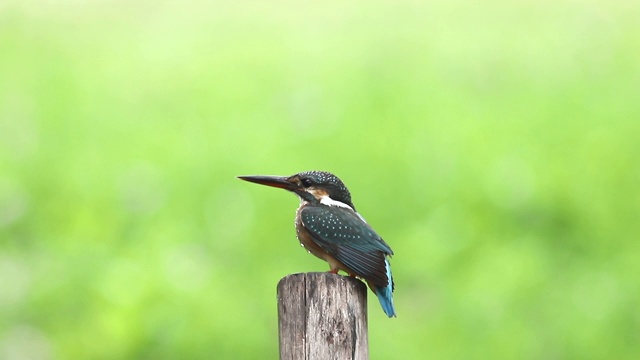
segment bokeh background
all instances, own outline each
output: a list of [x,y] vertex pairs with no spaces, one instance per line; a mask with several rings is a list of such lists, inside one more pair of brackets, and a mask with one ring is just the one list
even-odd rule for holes
[[357,208],[392,247],[398,319],[387,319],[370,293],[370,359],[638,359],[640,348],[640,6],[637,1],[316,1],[57,1],[11,0],[0,3],[0,359],[275,359],[278,355],[275,285],[289,273],[328,270],[327,265],[304,252],[295,239],[292,219],[299,200],[285,192],[238,181],[236,175],[263,174],[287,175],[310,169],[334,171],[351,188]]

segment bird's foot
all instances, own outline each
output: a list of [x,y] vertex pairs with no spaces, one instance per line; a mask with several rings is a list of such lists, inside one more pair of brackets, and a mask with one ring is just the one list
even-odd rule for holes
[[337,274],[338,274],[338,271],[340,270],[336,269],[332,269],[328,271],[328,273]]

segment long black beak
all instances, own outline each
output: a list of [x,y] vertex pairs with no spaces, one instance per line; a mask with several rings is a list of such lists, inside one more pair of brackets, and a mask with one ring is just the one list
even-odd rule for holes
[[238,176],[239,179],[263,185],[280,188],[288,190],[293,191],[295,185],[289,182],[287,177],[277,176],[265,176],[257,175],[255,176]]

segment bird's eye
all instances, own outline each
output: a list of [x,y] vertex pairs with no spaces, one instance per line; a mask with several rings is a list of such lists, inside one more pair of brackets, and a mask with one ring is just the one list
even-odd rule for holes
[[312,181],[311,180],[307,178],[303,178],[302,180],[301,178],[301,182],[304,187],[310,187],[312,185]]

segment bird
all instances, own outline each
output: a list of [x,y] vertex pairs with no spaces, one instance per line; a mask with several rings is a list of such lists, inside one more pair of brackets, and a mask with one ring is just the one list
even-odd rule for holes
[[288,176],[266,176],[262,175],[238,176],[239,179],[254,183],[287,190],[297,195],[301,201],[296,213],[295,224],[297,237],[300,243],[310,253],[328,263],[330,268],[329,272],[335,274],[341,270],[354,277],[364,280],[377,297],[385,314],[390,318],[397,317],[393,301],[394,284],[389,259],[394,253],[390,247],[372,228],[357,211],[352,201],[350,192],[341,180],[333,174],[325,171],[307,171]]

